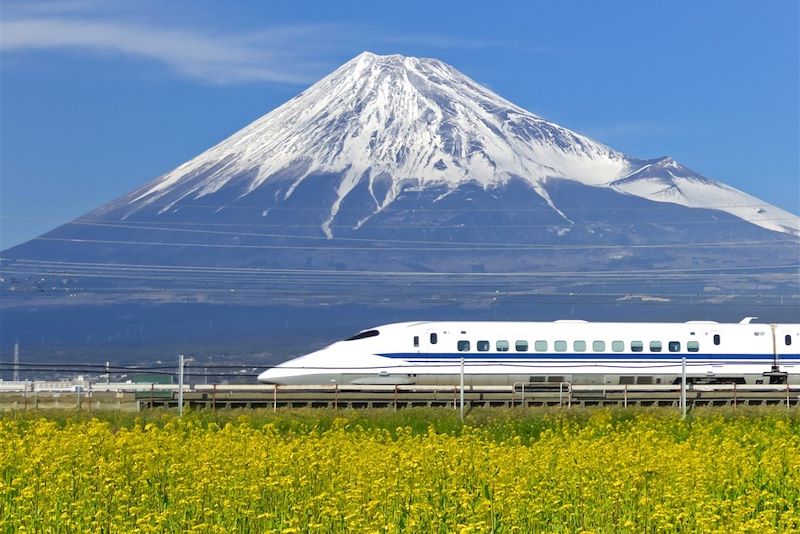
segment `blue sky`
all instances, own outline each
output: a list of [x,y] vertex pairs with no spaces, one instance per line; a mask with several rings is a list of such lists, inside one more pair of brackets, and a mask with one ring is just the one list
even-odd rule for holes
[[520,106],[636,157],[648,158],[669,155],[700,173],[725,182],[797,214],[800,210],[800,4],[795,0],[688,1],[458,2],[405,1],[401,2],[187,2],[104,2],[92,0],[27,1],[3,0],[0,17],[0,250],[20,243],[84,213],[181,164],[282,103],[362,50],[440,58]]

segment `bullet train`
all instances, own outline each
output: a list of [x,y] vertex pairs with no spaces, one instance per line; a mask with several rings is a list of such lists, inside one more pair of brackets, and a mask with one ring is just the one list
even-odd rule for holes
[[800,383],[800,324],[765,324],[752,322],[755,317],[747,317],[737,324],[706,321],[691,321],[684,323],[623,323],[564,320],[552,322],[412,322],[389,324],[369,329],[317,351],[288,361],[264,371],[258,378],[260,382],[278,384],[359,384],[364,385],[459,384],[463,376],[464,384],[487,385],[551,382],[568,382],[574,384],[671,384],[680,382],[685,358],[687,382],[756,384],[777,383]]

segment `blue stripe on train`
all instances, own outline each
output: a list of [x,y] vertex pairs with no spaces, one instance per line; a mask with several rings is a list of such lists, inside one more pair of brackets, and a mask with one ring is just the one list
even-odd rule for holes
[[[700,360],[704,361],[719,362],[743,360],[758,361],[773,361],[773,354],[719,354],[697,353],[555,353],[500,353],[496,352],[474,353],[456,353],[382,353],[377,355],[389,358],[420,361],[441,360],[477,359],[486,360],[544,360],[549,362],[562,360],[566,361],[581,360],[620,361],[664,362],[665,363],[680,362],[684,357],[689,361]],[[780,363],[800,363],[800,354],[779,355]]]

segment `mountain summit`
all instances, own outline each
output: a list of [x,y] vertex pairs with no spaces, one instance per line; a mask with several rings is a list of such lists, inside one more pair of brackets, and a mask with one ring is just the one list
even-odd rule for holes
[[573,221],[554,201],[547,184],[560,178],[654,201],[723,211],[766,229],[798,235],[800,231],[797,217],[723,184],[703,177],[668,158],[646,161],[632,158],[516,106],[439,60],[395,55],[379,56],[365,51],[296,97],[195,158],[94,214],[107,216],[113,214],[126,219],[143,211],[167,212],[198,201],[224,197],[226,206],[269,194],[269,207],[284,205],[318,176],[328,176],[324,197],[320,199],[319,229],[329,238],[334,237],[341,207],[359,196],[360,219],[346,221],[348,227],[357,228],[393,204],[405,190],[439,190],[435,203],[467,184],[486,190],[501,188],[516,180],[529,187],[567,224]]

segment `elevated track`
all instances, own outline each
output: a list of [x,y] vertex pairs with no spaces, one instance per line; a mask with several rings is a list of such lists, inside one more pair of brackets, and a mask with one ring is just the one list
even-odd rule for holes
[[[212,410],[254,408],[277,410],[287,408],[365,409],[369,408],[398,409],[416,407],[458,408],[460,400],[460,386],[376,385],[372,386],[360,385],[281,386],[271,385],[216,385],[197,384],[183,386],[184,407]],[[567,383],[519,383],[512,386],[464,386],[465,407],[551,407],[574,408],[593,406],[649,406],[676,407],[680,405],[681,385],[574,385]],[[26,382],[0,383],[0,410],[20,410],[62,408],[77,409],[115,409],[133,411],[151,408],[178,408],[178,386],[169,384],[62,384]],[[800,385],[781,384],[765,385],[717,384],[712,385],[688,384],[686,394],[688,407],[715,406],[755,406],[782,405],[788,408],[800,406]]]

